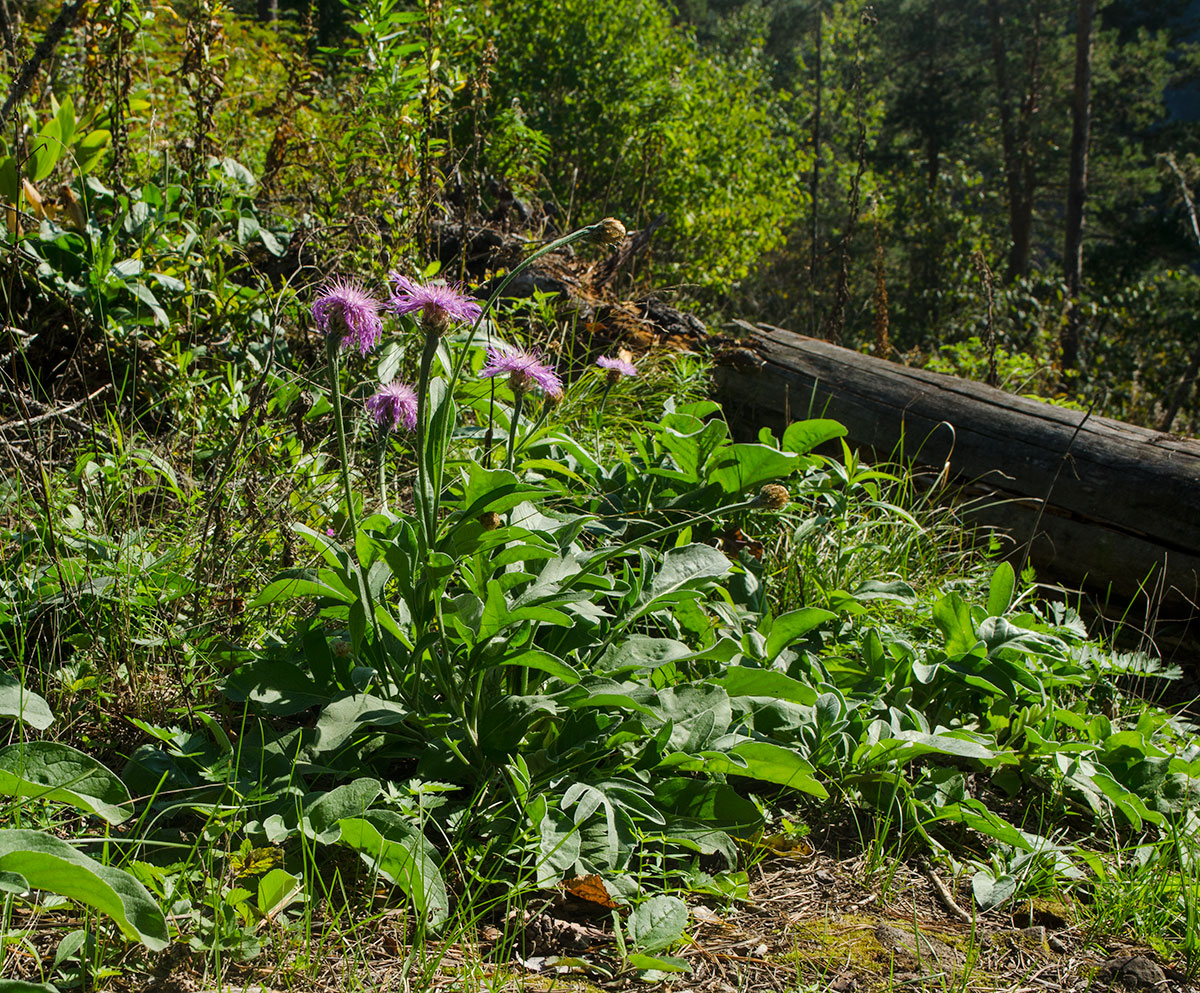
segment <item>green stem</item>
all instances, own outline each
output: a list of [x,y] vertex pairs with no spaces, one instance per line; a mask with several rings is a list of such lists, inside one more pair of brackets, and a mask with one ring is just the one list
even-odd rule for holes
[[431,490],[432,482],[429,478],[432,460],[427,450],[429,435],[428,412],[428,390],[433,360],[437,351],[439,336],[431,330],[426,332],[420,363],[417,387],[418,402],[417,433],[418,480],[415,498],[421,529],[424,549],[432,548],[435,540],[434,529],[436,522],[438,495]]
[[388,444],[388,438],[386,430],[381,430],[381,435],[378,453],[378,484],[380,492],[382,509],[385,514],[390,513],[386,473],[386,459]]
[[524,391],[515,392],[515,398],[509,428],[509,434],[505,465],[507,469],[511,471],[514,465],[517,428],[523,405]]
[[601,429],[605,405],[610,391],[612,387],[612,382],[606,377],[605,386],[599,406],[595,422],[595,455],[597,462],[601,462]]
[[344,416],[340,388],[338,354],[340,344],[336,335],[331,335],[327,340],[327,352],[330,387],[340,464],[340,470],[351,542],[351,557],[355,564],[358,572],[364,600],[364,608],[370,620],[375,637],[376,648],[381,648],[381,634],[366,573],[357,557],[356,546],[358,525],[353,492],[349,476],[350,465],[344,423]]

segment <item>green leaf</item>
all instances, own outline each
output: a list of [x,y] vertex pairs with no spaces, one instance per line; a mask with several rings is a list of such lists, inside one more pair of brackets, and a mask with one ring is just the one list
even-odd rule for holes
[[270,583],[248,606],[252,608],[308,596],[327,597],[347,603],[353,602],[354,598],[353,594],[341,584],[331,585],[333,578],[330,570],[317,570],[309,568],[287,570]]
[[994,571],[991,579],[987,604],[988,615],[992,617],[999,617],[1005,614],[1011,604],[1015,585],[1015,574],[1011,565],[1007,562],[1001,562]]
[[727,494],[740,493],[769,481],[786,477],[794,472],[798,464],[797,456],[765,445],[741,443],[721,448],[714,456],[714,463],[709,469],[707,476],[708,481],[718,483]]
[[259,880],[257,898],[258,911],[265,916],[272,916],[278,913],[297,900],[304,897],[303,883],[301,878],[281,868],[273,868]]
[[662,563],[649,588],[639,599],[639,607],[630,620],[635,620],[651,612],[659,605],[678,600],[682,593],[702,589],[713,585],[716,579],[726,574],[730,568],[729,560],[715,548],[702,544],[691,544],[669,550],[664,556]]
[[363,816],[381,791],[380,781],[369,778],[361,778],[337,787],[322,795],[304,810],[302,825],[306,835],[324,844],[337,842],[340,832],[339,823],[342,819]]
[[521,652],[517,655],[504,658],[499,664],[503,666],[515,666],[533,669],[546,673],[570,684],[578,683],[581,677],[578,671],[564,661],[546,652],[535,650]]
[[39,134],[30,144],[30,154],[27,167],[31,180],[35,183],[41,182],[50,175],[62,154],[63,146],[60,121],[56,118],[47,122],[42,128]]
[[57,893],[93,908],[111,918],[128,938],[140,941],[153,952],[167,948],[169,937],[165,919],[160,909],[144,886],[126,872],[100,864],[59,839],[36,831],[20,829],[0,830],[0,871],[16,872],[25,878],[31,887]]
[[374,810],[359,818],[347,818],[340,822],[342,843],[359,852],[365,862],[402,890],[431,929],[437,931],[445,922],[449,913],[449,901],[443,877],[432,855],[432,848],[418,829],[397,812],[388,810]]
[[847,428],[833,419],[813,419],[793,423],[785,429],[781,443],[782,450],[799,454],[806,454],[815,448],[829,441],[846,436]]
[[948,658],[956,658],[969,654],[981,642],[975,632],[969,609],[958,594],[951,593],[936,602],[932,610],[933,620],[945,638],[945,652]]
[[40,798],[64,802],[99,816],[112,825],[119,824],[131,817],[130,795],[119,778],[95,759],[67,745],[48,741],[17,742],[0,749],[0,793],[12,796]]
[[0,717],[15,718],[38,730],[45,730],[53,723],[54,718],[46,701],[35,693],[24,688],[20,681],[6,673],[0,672]]
[[635,947],[646,952],[655,952],[666,948],[680,940],[688,922],[688,912],[686,904],[677,897],[666,895],[655,895],[637,906],[626,922],[628,937]]
[[13,156],[4,156],[0,161],[0,198],[6,203],[16,205],[20,191],[20,181],[18,176],[16,162]]
[[56,987],[45,984],[38,984],[24,981],[8,979],[1,979],[0,984],[0,993],[60,993]]
[[[687,973],[691,971],[691,965],[684,959],[670,956],[664,957],[638,952],[634,952],[627,957],[626,962],[628,966],[644,973]],[[652,977],[640,977],[646,979]]]
[[997,878],[987,871],[982,871],[975,874],[972,878],[972,890],[976,902],[982,912],[986,912],[999,906],[1011,898],[1017,892],[1017,879],[1005,873]]
[[83,175],[91,172],[97,164],[111,142],[111,134],[108,130],[97,129],[80,138],[75,144],[75,156],[79,170]]
[[816,704],[818,697],[817,689],[777,671],[739,666],[731,666],[719,682],[731,698],[749,696],[779,699],[810,707]]
[[803,637],[818,626],[837,620],[837,614],[813,606],[785,613],[775,618],[767,635],[765,662],[772,662],[784,648]]

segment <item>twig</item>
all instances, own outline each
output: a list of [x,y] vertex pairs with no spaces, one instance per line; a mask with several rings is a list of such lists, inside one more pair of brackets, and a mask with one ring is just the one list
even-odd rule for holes
[[955,917],[961,921],[969,924],[973,922],[972,916],[959,905],[949,890],[928,861],[921,859],[919,863],[923,873],[931,885],[939,899],[947,910]]
[[[109,388],[109,384],[105,384],[88,396],[62,408],[48,409],[42,413],[27,419],[19,418],[0,423],[0,433],[16,428],[26,428],[39,423],[57,418],[62,418],[80,425],[84,423],[66,416],[94,399]],[[44,406],[35,402],[31,401],[31,405]],[[84,426],[89,431],[91,427]]]

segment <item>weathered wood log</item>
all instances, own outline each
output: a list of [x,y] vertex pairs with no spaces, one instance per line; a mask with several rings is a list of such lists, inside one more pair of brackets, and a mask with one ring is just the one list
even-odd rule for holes
[[746,343],[762,362],[723,366],[718,370],[718,393],[732,426],[755,430],[764,424],[778,431],[791,421],[812,416],[833,417],[847,426],[849,443],[872,450],[877,459],[896,459],[944,472],[976,497],[967,509],[971,521],[1007,532],[1015,560],[1028,556],[1044,579],[1109,591],[1125,601],[1144,595],[1179,604],[1196,604],[1200,577],[1200,443],[995,389],[959,378],[898,365],[785,330],[759,324]]

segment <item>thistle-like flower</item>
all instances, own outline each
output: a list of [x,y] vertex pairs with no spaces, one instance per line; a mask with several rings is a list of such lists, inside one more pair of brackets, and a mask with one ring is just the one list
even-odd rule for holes
[[443,283],[418,284],[397,272],[391,272],[388,277],[394,287],[389,302],[389,308],[398,315],[420,312],[422,325],[441,334],[454,322],[472,323],[480,317],[482,309],[478,302],[464,293],[461,288]]
[[623,241],[626,234],[626,229],[622,222],[613,217],[606,217],[591,228],[591,237],[597,243],[607,245],[618,244]]
[[414,430],[417,423],[418,401],[417,394],[414,388],[401,382],[392,382],[379,390],[365,401],[365,406],[377,425],[396,432],[402,424],[409,431]]
[[639,375],[638,371],[632,363],[622,355],[616,358],[605,356],[598,357],[595,364],[606,371],[608,384],[612,385],[619,381],[622,377]]
[[491,346],[488,350],[488,361],[480,373],[481,377],[494,377],[501,374],[508,374],[510,387],[515,394],[523,395],[533,386],[538,386],[549,398],[558,399],[563,395],[563,385],[559,376],[534,353],[517,349],[504,349]]
[[779,484],[766,484],[761,488],[758,496],[754,502],[757,505],[773,511],[780,510],[787,506],[791,498],[787,488]]
[[337,280],[327,285],[312,306],[312,314],[317,327],[324,334],[341,336],[341,348],[356,346],[364,357],[379,343],[382,335],[381,304],[356,282],[345,280]]

